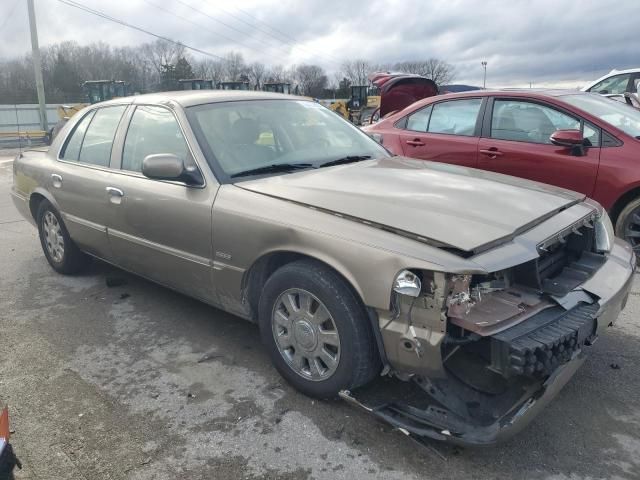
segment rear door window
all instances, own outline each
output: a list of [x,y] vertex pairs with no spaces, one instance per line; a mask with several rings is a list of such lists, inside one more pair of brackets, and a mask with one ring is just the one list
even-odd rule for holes
[[406,129],[409,130],[421,132],[426,132],[427,129],[432,108],[429,106],[415,112],[408,117],[407,122]]
[[60,158],[69,161],[78,161],[80,151],[85,134],[96,110],[90,112],[83,118],[79,122],[76,126],[63,149]]
[[91,121],[85,134],[82,143],[78,160],[79,162],[99,166],[108,167],[110,163],[111,153],[115,133],[121,118],[127,106],[121,106],[105,107],[97,110]]
[[474,136],[477,119],[482,103],[482,99],[478,98],[469,99],[441,102],[434,105],[429,121],[427,131],[430,133],[438,133],[465,136]]
[[144,158],[149,155],[156,154],[173,154],[180,158],[188,165],[190,158],[188,147],[178,123],[172,112],[165,108],[156,106],[138,106],[135,111],[130,122],[125,141],[122,159],[122,170],[141,172]]

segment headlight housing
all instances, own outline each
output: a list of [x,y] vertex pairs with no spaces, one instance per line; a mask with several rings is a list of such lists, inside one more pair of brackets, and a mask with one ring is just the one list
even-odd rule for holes
[[396,277],[393,285],[393,289],[396,293],[413,297],[419,297],[422,287],[420,278],[412,272],[408,270],[402,270]]
[[602,210],[594,225],[595,231],[595,247],[597,252],[602,253],[610,252],[613,246],[615,235],[613,226],[609,216],[605,210]]

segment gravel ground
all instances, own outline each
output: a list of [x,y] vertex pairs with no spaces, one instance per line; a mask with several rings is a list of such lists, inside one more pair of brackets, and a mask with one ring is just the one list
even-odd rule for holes
[[[587,362],[554,402],[519,436],[495,448],[457,449],[434,442],[423,447],[343,402],[317,402],[297,393],[281,380],[261,347],[256,326],[209,306],[97,262],[84,276],[63,277],[50,270],[42,254],[35,229],[18,215],[10,201],[11,156],[0,156],[0,401],[9,404],[14,432],[12,441],[25,466],[16,479],[268,479],[333,479],[502,478],[569,479],[640,478],[640,302],[640,282],[636,281],[630,300],[618,323],[591,348]],[[109,276],[123,279],[126,284],[108,289],[104,280]]]

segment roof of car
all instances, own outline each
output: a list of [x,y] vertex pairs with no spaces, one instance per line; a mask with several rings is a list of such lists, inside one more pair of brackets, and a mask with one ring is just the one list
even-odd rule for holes
[[461,92],[455,92],[428,97],[417,101],[404,109],[394,113],[385,119],[389,118],[394,121],[406,114],[408,110],[416,110],[430,104],[449,99],[475,98],[487,96],[507,96],[527,98],[540,100],[551,97],[559,97],[567,95],[593,95],[592,93],[569,89],[553,89],[533,88],[505,89],[493,89],[477,90]]
[[235,90],[185,90],[181,91],[160,92],[115,99],[106,102],[102,102],[101,105],[111,103],[122,103],[126,102],[135,104],[175,102],[185,107],[210,103],[250,100],[281,100],[285,99],[294,100],[309,100],[309,97],[304,97],[279,93],[257,91]]
[[453,92],[441,95],[439,97],[450,96],[448,97],[467,96],[476,96],[480,95],[485,96],[496,95],[515,94],[519,96],[534,96],[538,95],[545,96],[560,96],[570,94],[585,94],[586,92],[574,89],[563,89],[541,88],[504,88],[500,89],[488,89],[472,90],[461,92]]
[[640,68],[636,67],[637,68],[625,69],[621,70],[613,69],[608,73],[600,77],[584,86],[582,90],[586,91],[594,86],[598,83],[610,77],[619,75],[623,74],[636,73],[640,73]]

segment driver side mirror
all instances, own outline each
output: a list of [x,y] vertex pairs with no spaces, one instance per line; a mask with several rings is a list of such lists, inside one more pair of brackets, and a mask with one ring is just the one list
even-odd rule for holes
[[584,155],[585,140],[580,130],[573,129],[556,130],[550,137],[551,143],[557,146],[571,148],[571,155],[580,156]]
[[151,179],[181,181],[189,185],[198,185],[203,183],[203,179],[199,171],[196,167],[185,167],[183,160],[176,155],[175,154],[154,154],[146,156],[143,161],[142,168],[142,174]]

